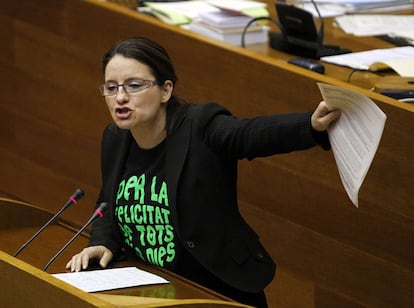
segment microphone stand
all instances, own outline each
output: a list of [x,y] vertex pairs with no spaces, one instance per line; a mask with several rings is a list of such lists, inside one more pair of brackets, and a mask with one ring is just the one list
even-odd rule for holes
[[82,198],[84,196],[84,192],[80,189],[77,189],[74,194],[70,197],[68,201],[51,219],[46,223],[28,240],[15,252],[13,256],[15,257],[36,238],[40,233],[44,231],[45,228],[49,226],[52,222],[54,222],[56,218],[60,216],[70,205],[75,204],[76,204],[78,200]]
[[95,212],[92,216],[82,228],[64,245],[49,261],[42,270],[46,271],[49,267],[63,252],[85,229],[95,220],[98,218],[103,216],[103,211],[108,207],[108,203],[104,202],[100,204],[100,205],[95,211]]

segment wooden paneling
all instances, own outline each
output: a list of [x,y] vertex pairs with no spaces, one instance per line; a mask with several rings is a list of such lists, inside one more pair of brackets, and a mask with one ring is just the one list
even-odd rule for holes
[[[347,69],[327,65],[327,75],[316,74],[285,63],[288,55],[268,51],[260,52],[226,45],[166,24],[123,7],[98,1],[59,1],[43,0],[41,6],[30,1],[7,2],[0,12],[0,38],[4,43],[0,51],[2,101],[0,105],[1,118],[0,189],[53,212],[66,202],[66,197],[78,187],[86,190],[86,196],[79,206],[65,213],[65,218],[81,226],[89,216],[99,190],[100,176],[99,165],[101,131],[110,119],[96,87],[102,82],[101,59],[104,52],[117,40],[132,36],[149,36],[165,46],[174,61],[179,78],[176,93],[195,102],[215,101],[227,106],[237,117],[252,117],[257,115],[312,110],[321,99],[316,82],[324,82],[351,88],[371,97],[388,116],[380,146],[359,194],[360,207],[356,208],[351,204],[341,184],[332,153],[317,149],[240,162],[239,182],[241,210],[247,220],[257,231],[279,267],[276,277],[266,290],[271,307],[408,307],[414,305],[414,195],[412,191],[414,130],[414,106],[398,102],[344,82]],[[373,37],[360,41],[333,28],[327,37],[331,41],[340,38],[342,46],[357,50],[372,47],[377,41]],[[369,74],[362,73],[355,78],[370,86]]]
[[[364,304],[369,307],[410,307],[414,301],[413,287],[414,283],[413,271],[398,261],[394,262],[386,259],[379,254],[371,253],[363,247],[354,246],[350,243],[342,240],[327,232],[322,233],[290,220],[286,220],[277,215],[268,212],[265,214],[255,206],[243,206],[243,213],[252,224],[262,237],[281,267],[285,268],[306,281],[312,281],[315,287],[326,288],[339,297],[349,297],[351,302]],[[313,214],[315,220],[322,221],[316,209]],[[271,288],[268,293],[271,303],[274,294]],[[411,240],[406,238],[405,247],[410,250],[407,246]],[[349,223],[344,222],[341,227],[348,227]],[[277,273],[273,285],[278,283]],[[278,300],[279,294],[274,299],[275,304]],[[377,236],[382,238],[382,234],[378,232]],[[312,204],[303,204],[303,206],[312,206]],[[355,230],[349,229],[348,232],[353,233]],[[401,238],[393,238],[402,242]],[[272,236],[262,236],[269,234]],[[315,291],[315,300],[317,295]]]

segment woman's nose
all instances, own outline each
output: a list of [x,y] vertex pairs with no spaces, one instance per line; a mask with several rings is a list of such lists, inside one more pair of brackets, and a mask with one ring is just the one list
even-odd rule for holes
[[116,99],[118,103],[123,103],[128,101],[129,100],[129,96],[123,85],[118,85],[118,90],[116,94]]

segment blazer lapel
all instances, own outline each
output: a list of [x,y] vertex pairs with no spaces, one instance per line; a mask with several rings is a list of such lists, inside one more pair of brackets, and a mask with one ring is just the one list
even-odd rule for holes
[[[168,136],[166,144],[165,172],[166,180],[168,184],[168,189],[169,203],[171,207],[172,218],[177,222],[177,208],[176,204],[178,183],[179,183],[181,173],[189,150],[191,130],[191,122],[187,119],[182,122],[180,126],[172,134]],[[177,230],[179,225],[176,222],[175,226]]]
[[120,136],[116,143],[114,141],[114,148],[118,149],[114,153],[111,164],[114,166],[111,171],[112,175],[108,177],[111,179],[108,187],[112,188],[111,189],[111,194],[112,198],[111,202],[114,204],[119,183],[123,173],[126,159],[129,152],[130,145],[132,140],[132,136],[130,132],[121,130],[119,132]]

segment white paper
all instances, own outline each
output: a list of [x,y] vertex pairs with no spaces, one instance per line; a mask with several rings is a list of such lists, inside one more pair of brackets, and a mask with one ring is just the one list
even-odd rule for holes
[[413,3],[408,0],[364,0],[360,1],[356,0],[352,1],[346,0],[315,0],[313,4],[311,0],[299,0],[292,2],[310,12],[317,18],[319,15],[316,10],[315,5],[317,6],[318,10],[322,17],[326,17],[339,16],[347,14],[360,14],[365,13],[369,14],[378,13],[408,10],[413,8]]
[[402,77],[414,77],[414,57],[411,59],[392,59],[383,61],[384,64],[391,68]]
[[341,117],[330,126],[328,130],[329,138],[340,176],[345,189],[349,197],[355,206],[358,207],[358,193],[368,171],[376,152],[385,126],[386,116],[373,101],[364,95],[354,91],[326,84],[318,83],[322,96],[327,105],[330,110],[337,109],[341,110]]
[[404,32],[408,30],[414,31],[414,15],[396,15],[358,14],[356,15],[345,15],[334,18],[336,22],[344,32],[358,36],[368,36],[383,35],[393,33]]
[[340,16],[346,14],[347,10],[347,8],[341,5],[334,4],[329,3],[325,4],[317,4],[318,12],[315,7],[312,3],[304,3],[299,6],[300,7],[309,12],[315,17],[319,17],[320,13],[321,17],[325,18],[334,17]]
[[188,1],[166,2],[146,2],[145,5],[149,7],[157,10],[161,12],[168,12],[168,11],[183,15],[191,19],[198,18],[199,12],[203,12],[220,11],[205,1],[192,0],[194,1]]
[[135,267],[125,267],[123,268],[106,269],[87,271],[53,274],[53,276],[86,292],[95,292],[115,289],[131,287],[144,285],[161,284],[169,283],[170,282],[161,277],[156,275],[139,269]]
[[410,45],[414,46],[414,23],[412,29],[407,29],[395,31],[389,34],[389,35],[393,36],[400,37],[407,39],[409,41]]
[[[320,60],[325,62],[349,67],[361,70],[370,70],[373,64],[385,64],[384,67],[388,67],[394,69],[401,77],[412,77],[414,72],[409,69],[414,59],[414,46],[403,46],[401,47],[397,47],[371,50],[337,55],[321,57]],[[406,61],[406,66],[404,70],[404,62],[400,61]]]
[[375,4],[386,4],[393,3],[406,2],[410,2],[407,0],[315,0],[316,3],[332,3],[348,5],[355,5],[355,6],[359,5],[364,6],[362,5]]
[[247,10],[249,9],[266,8],[266,3],[263,3],[259,1],[239,0],[229,0],[225,1],[221,0],[207,0],[208,3],[219,8],[224,9],[239,11]]

